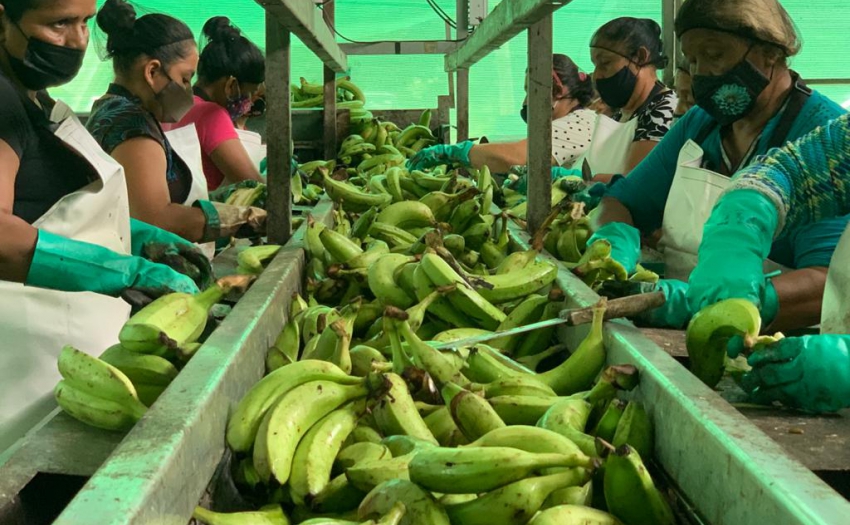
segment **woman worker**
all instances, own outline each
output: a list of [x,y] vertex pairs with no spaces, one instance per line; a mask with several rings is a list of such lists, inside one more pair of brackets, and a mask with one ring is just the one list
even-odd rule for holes
[[[727,298],[744,298],[759,306],[762,312],[770,309],[771,283],[764,278],[762,262],[777,242],[805,234],[850,213],[850,118],[845,115],[781,149],[774,150],[740,173],[718,202],[705,226],[699,252],[699,263],[691,275],[687,299],[692,311],[697,312],[706,306]],[[825,289],[822,278],[805,282],[801,286],[817,287],[824,292],[820,317],[821,335],[787,338],[750,356],[749,363],[754,369],[744,377],[743,387],[760,403],[779,401],[785,405],[815,412],[828,412],[850,407],[850,249],[850,231],[844,230],[829,265]],[[743,347],[737,337],[738,345],[730,344],[730,356],[735,357]],[[806,311],[819,311],[821,304],[806,303]],[[780,317],[784,318],[785,303],[780,295]],[[807,294],[806,301],[813,301],[814,294]],[[771,323],[768,317],[762,324],[766,328]]]
[[[557,165],[569,165],[586,150],[591,141],[596,115],[592,110],[586,109],[593,97],[593,88],[590,76],[580,71],[574,62],[567,55],[553,54],[552,131],[552,154]],[[467,141],[452,145],[438,145],[423,149],[408,162],[409,170],[421,170],[444,164],[457,163],[469,167],[480,168],[486,165],[493,173],[508,173],[512,166],[524,166],[527,162],[527,138],[516,142],[479,144]],[[520,116],[527,123],[527,99],[523,103]]]
[[[806,87],[788,66],[788,58],[800,52],[800,42],[789,15],[776,0],[688,0],[681,9],[674,25],[693,74],[693,90],[698,107],[688,112],[632,173],[609,189],[600,206],[592,240],[607,239],[613,244],[613,257],[631,273],[640,257],[640,232],[650,233],[662,227],[661,249],[665,255],[665,280],[658,285],[667,295],[666,305],[648,314],[647,322],[656,326],[684,327],[692,315],[685,300],[687,278],[695,265],[703,226],[719,194],[729,185],[731,175],[750,164],[753,158],[802,135],[844,113],[840,106]],[[847,220],[837,217],[776,240],[769,255],[771,260],[792,270],[775,278],[766,288],[767,299],[763,304],[762,316],[779,330],[807,326],[817,322],[827,266]]]
[[177,234],[193,242],[207,242],[234,235],[244,224],[256,230],[264,223],[266,212],[256,208],[231,206],[209,201],[196,133],[190,128],[174,130],[167,137],[160,124],[179,122],[193,106],[191,82],[200,59],[192,32],[183,22],[164,14],[148,14],[137,19],[135,9],[124,0],[107,0],[97,14],[97,23],[108,36],[106,49],[114,63],[115,79],[105,95],[94,103],[87,127],[103,149],[123,166],[126,174],[131,216]]
[[95,0],[66,0],[58,3],[39,0],[0,0],[0,205],[0,318],[4,343],[0,380],[0,453],[55,407],[51,393],[59,377],[55,362],[62,347],[67,344],[97,354],[116,342],[121,327],[127,319],[131,307],[116,297],[130,288],[168,289],[193,293],[198,290],[192,280],[167,267],[134,256],[147,241],[188,244],[175,236],[130,219],[123,169],[103,152],[66,105],[51,100],[44,89],[69,83],[80,70],[89,40],[88,22],[96,10]]
[[245,180],[263,181],[259,171],[259,163],[254,162],[241,141],[235,123],[249,114],[265,77],[265,59],[260,49],[241,34],[226,17],[213,17],[204,25],[203,32],[209,41],[200,54],[198,65],[198,80],[194,88],[194,105],[189,111],[172,129],[194,124],[199,138],[202,152],[203,169],[210,192],[221,185],[235,183]]
[[592,37],[590,45],[591,58],[595,67],[593,75],[596,88],[602,100],[615,111],[611,119],[603,116],[598,117],[593,142],[585,156],[595,176],[594,181],[610,182],[614,175],[626,175],[649,154],[671,127],[677,100],[675,92],[664,86],[658,79],[658,69],[665,67],[667,60],[663,53],[660,26],[652,20],[623,17],[607,22]]

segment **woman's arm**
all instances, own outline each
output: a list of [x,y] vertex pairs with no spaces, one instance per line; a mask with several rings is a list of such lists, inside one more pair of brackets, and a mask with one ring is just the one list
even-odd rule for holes
[[527,163],[527,139],[523,139],[519,141],[503,143],[475,144],[471,149],[469,153],[469,158],[473,167],[479,169],[483,166],[488,166],[493,173],[509,173],[511,166],[524,165]]
[[172,203],[165,175],[167,168],[167,162],[162,146],[152,138],[138,137],[123,142],[113,150],[112,155],[124,168],[127,182],[130,210],[132,217],[176,234],[190,241],[199,242],[203,238],[206,222],[206,217],[201,209]]
[[216,147],[209,156],[218,169],[224,174],[225,180],[224,184],[233,184],[245,180],[253,180],[264,182],[257,165],[253,162],[239,139],[231,139],[223,142]]
[[37,230],[23,220],[12,214],[15,194],[15,181],[20,164],[19,157],[6,141],[0,140],[0,280],[16,282],[24,282],[28,274],[37,240]]
[[[658,143],[655,141],[637,141],[633,142],[627,157],[625,172],[621,175],[629,175],[634,168],[646,158]],[[594,176],[593,181],[600,182],[609,183],[616,174],[598,174]]]
[[779,299],[779,310],[776,318],[769,327],[769,332],[784,331],[803,328],[816,325],[820,322],[823,295],[826,282],[827,267],[812,267],[792,271],[773,278],[772,281]]

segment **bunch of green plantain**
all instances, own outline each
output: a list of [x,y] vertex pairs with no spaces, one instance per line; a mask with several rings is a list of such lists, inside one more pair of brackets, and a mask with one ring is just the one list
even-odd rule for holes
[[[443,354],[417,335],[411,324],[415,315],[394,307],[385,308],[383,325],[390,346],[386,354],[365,344],[351,348],[351,337],[362,305],[356,301],[337,310],[310,303],[296,294],[292,299],[286,329],[274,346],[291,357],[259,381],[238,403],[227,426],[226,442],[241,458],[235,478],[246,493],[263,495],[260,502],[278,505],[250,513],[219,515],[199,508],[195,516],[208,523],[287,523],[283,521],[251,521],[271,516],[297,523],[523,524],[527,523],[672,524],[669,507],[639,458],[652,455],[652,422],[640,403],[618,400],[619,394],[638,386],[637,370],[631,366],[604,366],[605,354],[602,336],[603,307],[598,308],[589,334],[568,360],[540,374],[484,344]],[[302,348],[303,334],[315,343]]]
[[598,240],[588,245],[592,233],[590,225],[592,219],[584,213],[584,204],[561,200],[559,205],[554,205],[553,211],[537,235],[542,236],[543,246],[547,252],[565,263],[568,268],[594,290],[598,291],[605,283],[612,281],[620,283],[655,283],[660,278],[657,274],[638,265],[636,271],[630,275],[623,266],[611,257],[612,245],[606,240]]
[[[324,101],[324,85],[319,83],[311,83],[301,76],[299,85],[292,84],[290,90],[290,96],[293,108],[316,108],[323,107]],[[351,81],[350,77],[338,77],[335,82],[337,91],[336,98],[338,109],[362,109],[366,101],[365,95],[361,89]]]
[[199,340],[206,327],[210,310],[224,296],[231,284],[223,279],[199,294],[171,293],[156,299],[130,318],[119,333],[119,343],[105,350],[99,358],[68,346],[61,351],[58,362],[59,371],[63,378],[56,386],[54,394],[59,406],[71,416],[89,425],[110,430],[128,430],[160,396],[201,346]]

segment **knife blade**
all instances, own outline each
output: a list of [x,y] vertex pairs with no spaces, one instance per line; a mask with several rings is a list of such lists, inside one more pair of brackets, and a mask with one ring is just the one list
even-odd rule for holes
[[[434,345],[434,348],[441,350],[453,349],[470,346],[505,337],[512,336],[558,325],[576,326],[592,322],[594,306],[582,308],[562,310],[556,318],[531,324],[499,332],[495,332]],[[666,300],[663,292],[657,292],[645,293],[606,301],[605,320],[634,316],[649,310],[662,306]]]

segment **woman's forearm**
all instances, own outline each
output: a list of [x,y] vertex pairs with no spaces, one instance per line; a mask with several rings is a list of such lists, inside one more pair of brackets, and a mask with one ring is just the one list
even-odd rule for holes
[[486,165],[493,173],[508,173],[512,166],[523,165],[527,164],[527,139],[515,142],[503,143],[475,144],[469,152],[469,156],[472,166],[478,169]]
[[595,231],[606,224],[614,222],[621,222],[633,226],[634,224],[632,216],[629,210],[619,200],[609,197],[604,197],[599,206],[599,212],[595,214],[595,218],[592,222],[592,229]]
[[178,235],[192,242],[200,242],[203,237],[207,220],[203,212],[200,208],[173,203],[169,204],[156,213],[146,213],[136,210],[131,206],[131,216],[134,218]]
[[27,279],[37,240],[37,229],[16,216],[5,214],[0,214],[0,281],[23,282]]
[[765,327],[770,332],[784,331],[817,325],[820,321],[823,297],[827,273],[827,267],[812,267],[792,271],[776,277],[772,281],[777,293],[780,305],[777,317],[769,327]]

